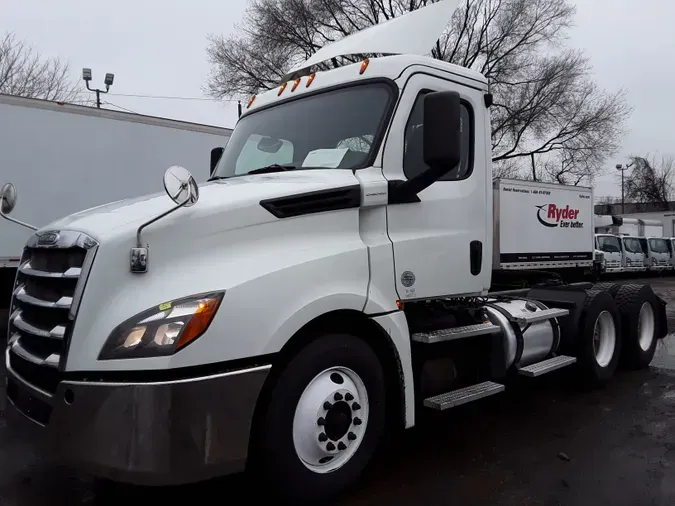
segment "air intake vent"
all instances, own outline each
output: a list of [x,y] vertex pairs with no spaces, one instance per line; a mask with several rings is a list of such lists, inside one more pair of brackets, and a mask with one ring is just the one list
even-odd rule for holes
[[278,218],[286,218],[299,216],[307,214],[340,210],[359,207],[361,198],[361,192],[359,184],[354,186],[335,189],[316,191],[284,197],[264,200],[260,202],[263,207]]

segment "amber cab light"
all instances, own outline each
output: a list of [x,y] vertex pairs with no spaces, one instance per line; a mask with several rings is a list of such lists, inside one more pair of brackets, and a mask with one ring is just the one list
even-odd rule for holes
[[367,68],[369,64],[369,58],[365,58],[367,59],[363,60],[362,65],[361,65],[359,74],[363,74]]

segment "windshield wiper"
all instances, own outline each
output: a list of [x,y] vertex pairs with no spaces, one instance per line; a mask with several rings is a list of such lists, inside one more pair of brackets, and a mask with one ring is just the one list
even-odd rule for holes
[[293,165],[285,165],[273,164],[268,166],[252,170],[246,173],[250,175],[255,174],[260,174],[280,172],[292,170],[297,170],[297,167]]

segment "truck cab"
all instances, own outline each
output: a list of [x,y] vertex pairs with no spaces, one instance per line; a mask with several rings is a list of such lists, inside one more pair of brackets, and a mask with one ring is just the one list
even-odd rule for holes
[[[294,504],[324,502],[357,482],[390,428],[413,428],[419,409],[443,411],[501,393],[519,383],[570,366],[591,385],[609,381],[617,370],[621,349],[636,368],[647,367],[666,328],[664,303],[646,286],[617,287],[617,293],[590,285],[543,284],[507,293],[492,292],[493,205],[490,109],[494,99],[482,74],[425,56],[447,26],[459,0],[442,0],[328,45],[290,71],[278,87],[251,98],[207,184],[198,185],[185,167],[169,167],[164,178],[165,192],[88,209],[39,228],[26,243],[13,292],[6,353],[8,417],[46,433],[58,457],[95,475],[124,482],[153,485],[189,483],[248,469],[261,488]],[[529,210],[551,229],[581,228],[577,206],[546,207],[548,195]],[[389,54],[321,72],[316,65],[345,55]],[[10,184],[0,192],[0,215],[7,218],[17,201]],[[589,193],[574,198],[592,201]]]
[[661,237],[649,237],[645,238],[648,249],[649,265],[649,270],[656,271],[664,271],[672,269],[672,246],[670,239]]
[[621,237],[623,251],[624,269],[627,272],[642,272],[647,270],[647,262],[648,258],[639,237],[626,235]]
[[595,234],[595,248],[603,253],[603,258],[601,270],[604,273],[610,274],[623,272],[624,268],[621,239],[617,236],[612,234]]

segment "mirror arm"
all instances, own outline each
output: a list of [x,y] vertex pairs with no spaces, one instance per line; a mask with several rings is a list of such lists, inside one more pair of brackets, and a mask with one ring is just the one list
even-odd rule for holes
[[143,229],[152,224],[158,221],[172,213],[183,207],[188,203],[190,199],[188,198],[182,203],[172,208],[139,226],[137,230],[136,236],[137,246],[139,248],[143,248],[141,238],[141,233]]
[[25,223],[9,216],[4,213],[0,209],[0,216],[5,219],[9,221],[29,229],[34,231],[38,231],[38,227],[36,227],[27,223]]
[[405,203],[418,202],[421,200],[417,196],[420,192],[427,188],[451,170],[447,170],[442,166],[436,165],[419,174],[411,179],[400,183],[394,186],[390,186],[390,191],[394,194],[390,196],[390,203]]

